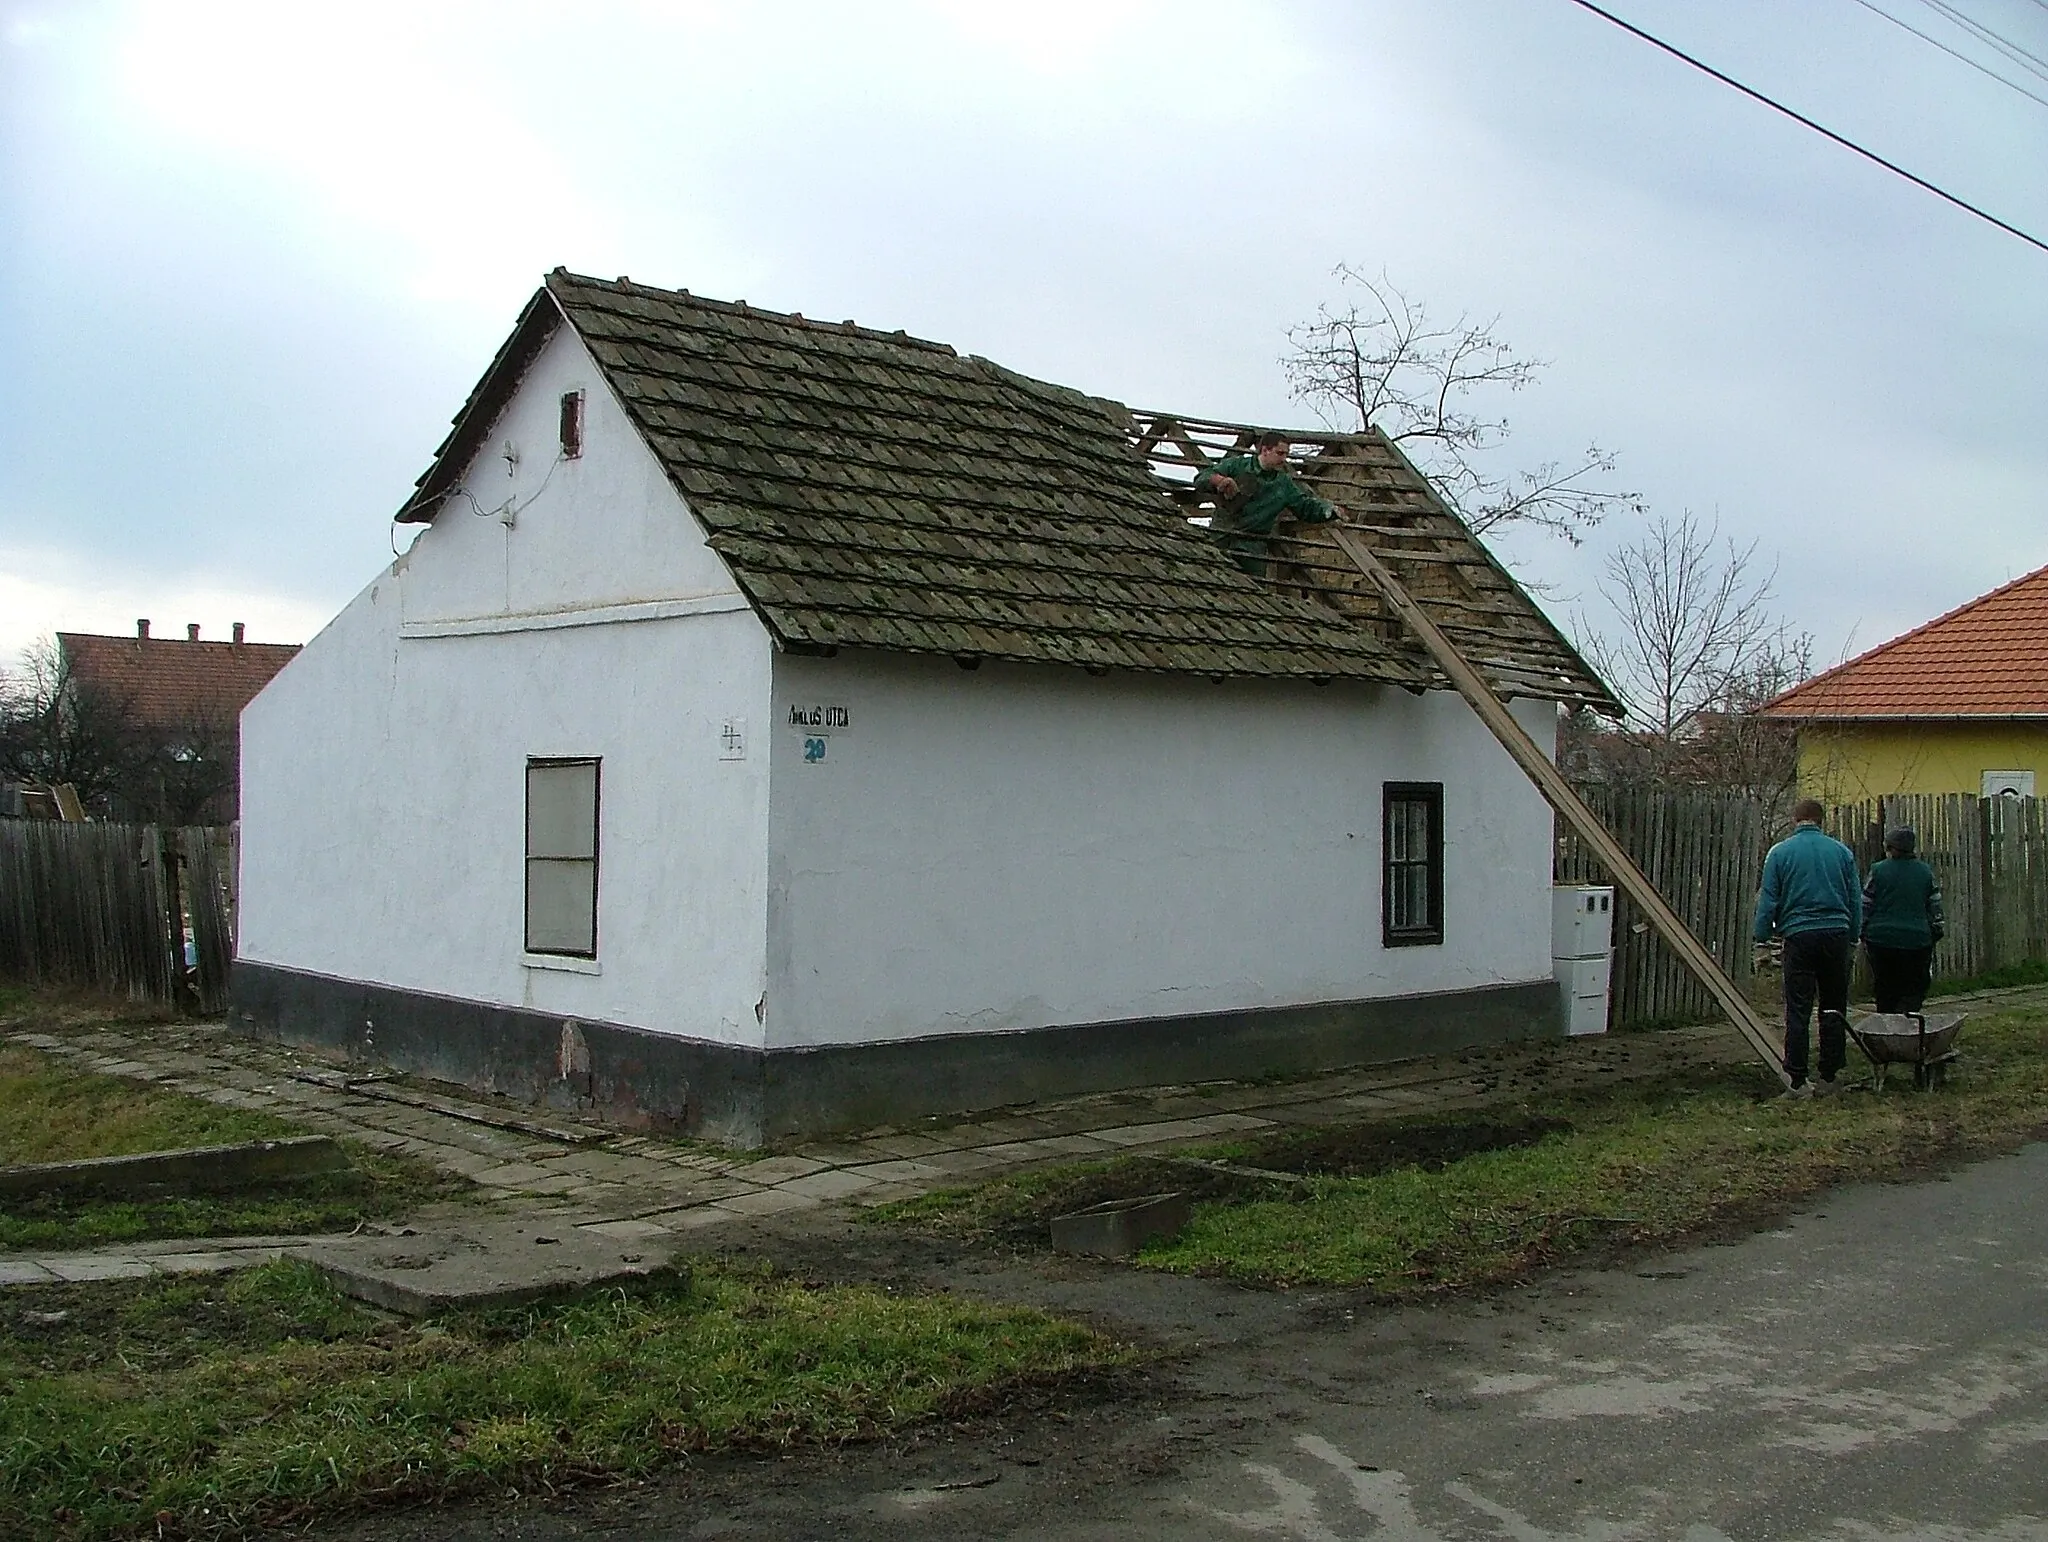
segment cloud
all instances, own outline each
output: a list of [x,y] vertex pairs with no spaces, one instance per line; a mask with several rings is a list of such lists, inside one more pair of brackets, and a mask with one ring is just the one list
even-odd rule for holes
[[163,578],[104,573],[74,552],[0,547],[0,671],[12,669],[25,648],[59,630],[133,636],[137,618],[150,617],[156,636],[183,637],[188,623],[200,623],[203,638],[226,640],[235,621],[245,622],[249,641],[303,643],[331,619],[331,607],[218,582],[200,574]]

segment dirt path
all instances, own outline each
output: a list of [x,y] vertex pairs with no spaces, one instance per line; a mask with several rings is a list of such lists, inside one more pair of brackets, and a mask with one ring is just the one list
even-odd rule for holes
[[[2034,1220],[2048,1184],[2048,1145],[1937,1181],[1852,1190],[1761,1234],[1480,1299],[1385,1311],[1340,1293],[1268,1293],[1050,1261],[892,1256],[906,1284],[952,1268],[960,1287],[1041,1301],[1179,1346],[1177,1355],[1112,1384],[1035,1395],[895,1441],[822,1453],[721,1459],[636,1487],[378,1518],[328,1533],[331,1542],[545,1542],[604,1535],[668,1542],[712,1537],[1068,1542],[1151,1538],[1568,1542],[1644,1538],[2000,1542],[2048,1540],[2048,1354],[2037,1329],[2048,1278],[2048,1238]],[[882,1263],[847,1237],[849,1268]]]

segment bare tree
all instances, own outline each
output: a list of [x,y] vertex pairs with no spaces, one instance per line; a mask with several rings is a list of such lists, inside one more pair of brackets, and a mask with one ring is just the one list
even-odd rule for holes
[[24,650],[17,672],[0,676],[0,778],[48,785],[70,783],[87,806],[104,812],[129,782],[136,756],[127,705],[77,678],[66,655],[54,639],[44,639]]
[[1627,729],[1603,738],[1594,733],[1582,748],[1600,753],[1608,774],[1624,779],[1716,786],[1743,791],[1770,801],[1789,795],[1796,775],[1796,741],[1790,727],[1756,716],[1757,708],[1810,673],[1812,637],[1794,632],[1774,609],[1775,568],[1761,565],[1755,541],[1743,547],[1720,537],[1718,523],[1687,514],[1657,517],[1635,541],[1609,554],[1599,588],[1616,620],[1614,633],[1600,634],[1580,620],[1588,656],[1629,708]]
[[139,730],[134,761],[117,797],[130,817],[147,822],[176,826],[232,822],[238,739],[232,718],[225,723],[210,713],[196,713],[173,725]]
[[1463,313],[1449,325],[1432,324],[1425,309],[1384,278],[1374,281],[1348,265],[1338,265],[1334,276],[1362,297],[1341,307],[1322,306],[1315,320],[1290,330],[1291,353],[1282,361],[1293,393],[1333,427],[1349,431],[1374,426],[1398,443],[1470,528],[1480,534],[1515,525],[1547,531],[1574,543],[1609,514],[1623,508],[1642,512],[1637,495],[1606,484],[1615,469],[1615,457],[1595,444],[1571,461],[1546,461],[1528,470],[1503,476],[1482,467],[1480,456],[1509,437],[1508,420],[1480,412],[1476,399],[1521,391],[1538,380],[1544,361],[1517,357],[1495,331],[1499,321],[1476,322]]

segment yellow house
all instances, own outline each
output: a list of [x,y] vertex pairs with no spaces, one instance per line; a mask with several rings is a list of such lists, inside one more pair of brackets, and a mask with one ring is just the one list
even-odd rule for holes
[[2048,567],[2027,575],[1780,695],[1762,709],[1766,717],[1798,723],[1800,791],[1827,803],[1842,803],[1901,793],[2035,796],[2048,792]]

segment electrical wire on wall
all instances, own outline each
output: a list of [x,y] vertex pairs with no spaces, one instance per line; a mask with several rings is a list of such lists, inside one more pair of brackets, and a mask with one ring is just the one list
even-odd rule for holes
[[[513,527],[519,514],[532,506],[547,489],[556,471],[569,458],[565,453],[557,452],[539,486],[522,500],[515,493],[496,506],[486,509],[465,485],[458,484],[444,495],[444,501],[459,497],[468,503],[472,513],[479,517],[500,520],[508,530]],[[396,527],[399,522],[395,517],[391,522],[390,541],[394,557],[403,555],[396,546]]]

